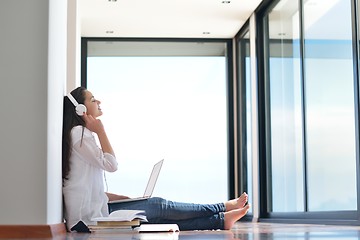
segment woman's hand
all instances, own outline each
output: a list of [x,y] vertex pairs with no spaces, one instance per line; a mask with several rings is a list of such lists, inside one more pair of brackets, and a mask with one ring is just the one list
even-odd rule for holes
[[106,192],[107,197],[108,195],[109,201],[111,201],[124,199],[128,199],[131,198],[123,195],[119,195],[111,193]]
[[83,116],[83,120],[84,118],[86,128],[90,129],[89,130],[98,134],[105,131],[104,128],[104,127],[100,119],[97,119],[95,118],[91,115],[84,114]]
[[85,127],[89,129],[91,131],[96,133],[98,137],[102,150],[104,153],[108,153],[114,156],[115,156],[115,154],[108,138],[101,120],[95,118],[91,115],[87,115],[85,114],[84,113],[83,118],[85,122]]

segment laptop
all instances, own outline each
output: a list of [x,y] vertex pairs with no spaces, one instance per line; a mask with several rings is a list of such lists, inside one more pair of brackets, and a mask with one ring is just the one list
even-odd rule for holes
[[124,199],[109,201],[109,203],[119,203],[136,201],[143,200],[147,199],[151,197],[154,189],[160,172],[164,159],[162,159],[154,165],[149,179],[143,196],[134,198]]

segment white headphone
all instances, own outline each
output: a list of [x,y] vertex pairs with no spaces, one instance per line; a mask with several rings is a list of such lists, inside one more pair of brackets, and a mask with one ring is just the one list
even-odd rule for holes
[[72,102],[75,107],[76,114],[77,113],[79,116],[83,116],[85,111],[86,114],[87,110],[87,109],[85,105],[83,104],[79,104],[71,94],[70,92],[67,96],[71,102]]

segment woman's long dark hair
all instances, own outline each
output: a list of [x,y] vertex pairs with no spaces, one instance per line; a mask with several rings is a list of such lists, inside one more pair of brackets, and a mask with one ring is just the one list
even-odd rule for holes
[[[69,160],[71,153],[71,146],[72,144],[70,134],[73,127],[80,125],[85,127],[85,122],[81,117],[76,114],[75,107],[66,95],[63,102],[63,124],[62,147],[62,179],[66,179],[68,174],[70,170],[70,165]],[[85,94],[86,88],[82,87],[78,87],[71,92],[71,94],[76,100],[80,104],[84,104],[85,98]]]

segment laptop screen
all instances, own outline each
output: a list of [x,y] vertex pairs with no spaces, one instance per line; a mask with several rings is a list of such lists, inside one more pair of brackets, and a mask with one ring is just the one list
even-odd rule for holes
[[147,186],[144,193],[144,197],[150,197],[152,194],[161,169],[164,159],[155,164],[152,170],[152,172],[149,179]]

